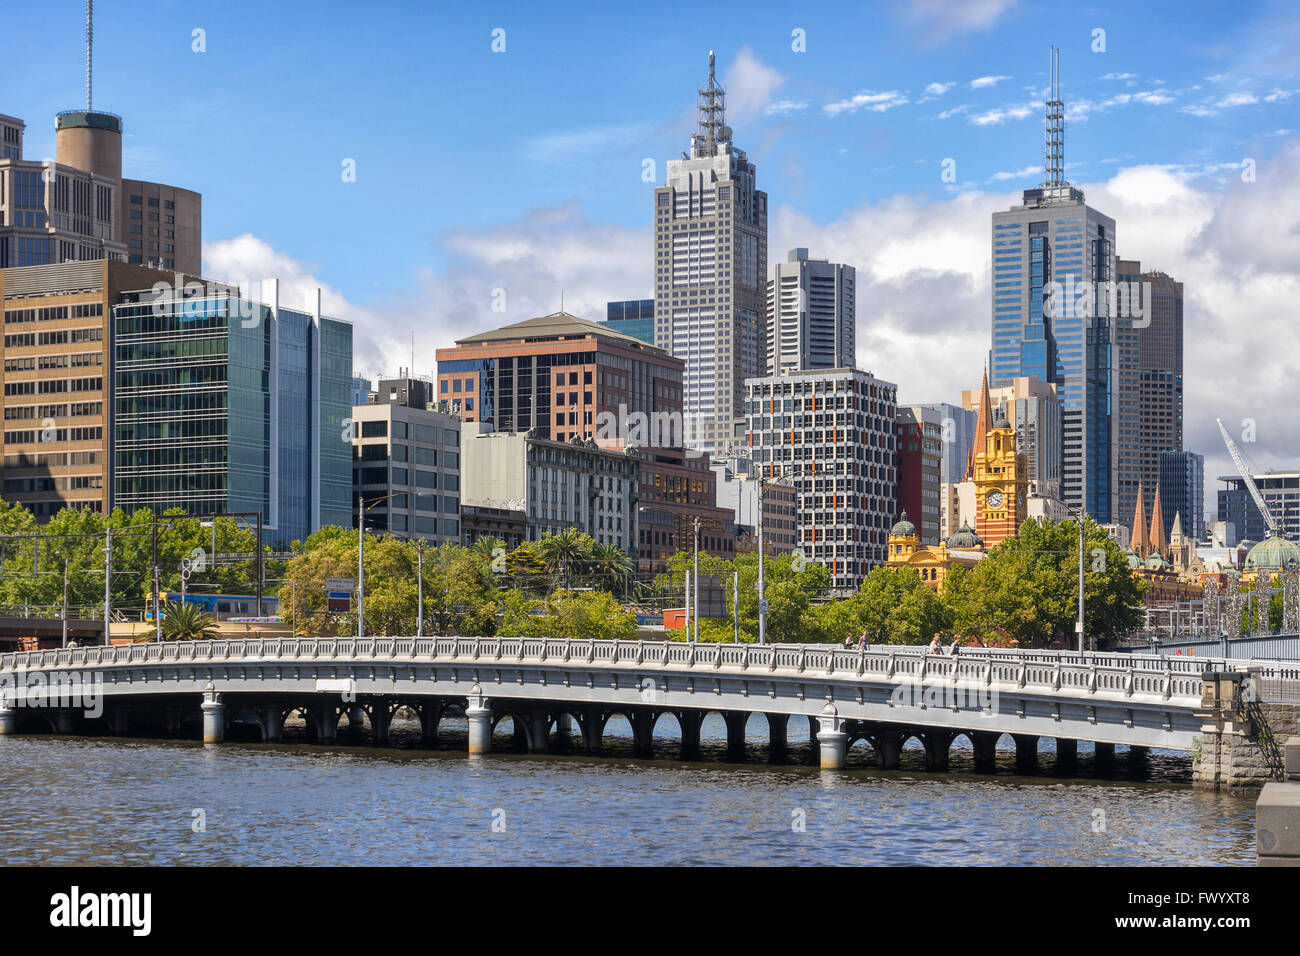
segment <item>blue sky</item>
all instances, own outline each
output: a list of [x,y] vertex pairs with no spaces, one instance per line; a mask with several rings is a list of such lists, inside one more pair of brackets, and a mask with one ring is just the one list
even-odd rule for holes
[[[852,6],[778,3],[516,4],[166,2],[102,0],[96,6],[96,106],[125,117],[125,174],[193,188],[204,194],[205,274],[217,280],[276,274],[290,289],[321,285],[334,312],[358,323],[357,367],[370,374],[394,373],[416,335],[415,372],[431,371],[434,349],[465,333],[552,311],[563,293],[569,310],[600,318],[606,300],[651,294],[650,184],[641,177],[648,158],[661,184],[665,162],[687,147],[710,48],[715,49],[737,145],[748,152],[771,199],[769,260],[796,244],[859,268],[859,364],[899,384],[903,401],[959,401],[961,388],[976,387],[989,340],[988,217],[1042,177],[1042,107],[1050,43],[1060,47],[1068,177],[1118,223],[1119,251],[1186,282],[1188,447],[1207,453],[1209,479],[1230,469],[1213,418],[1257,420],[1256,463],[1294,466],[1300,457],[1300,423],[1288,412],[1300,374],[1293,308],[1300,294],[1300,22],[1295,3],[1033,3],[1026,0],[902,0]],[[10,41],[0,62],[0,111],[26,119],[28,158],[53,156],[52,114],[84,102],[82,3],[61,0],[7,11]],[[489,311],[497,288],[510,292],[506,316]],[[505,53],[491,50],[496,28],[505,30]],[[941,178],[945,158],[955,161],[955,182]],[[341,177],[347,159],[356,160],[356,182]],[[202,30],[206,52],[193,52],[194,30]]]

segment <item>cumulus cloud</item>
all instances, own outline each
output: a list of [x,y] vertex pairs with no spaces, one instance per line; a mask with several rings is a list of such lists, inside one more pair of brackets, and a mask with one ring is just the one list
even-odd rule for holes
[[1000,75],[988,75],[976,78],[970,81],[969,86],[971,90],[991,87],[1004,80],[1010,79],[1012,77]]
[[926,45],[933,45],[966,33],[989,29],[1008,11],[1016,6],[1017,0],[905,0],[895,5],[895,14],[902,20],[921,30]]
[[749,46],[741,48],[726,73],[723,85],[727,93],[726,101],[729,119],[742,120],[758,115],[770,104],[777,89],[785,83],[786,76],[777,70],[762,63]]
[[874,112],[884,112],[892,108],[907,104],[908,98],[900,91],[875,92],[868,90],[863,90],[849,98],[823,105],[823,109],[829,116],[836,116],[842,113],[864,110]]

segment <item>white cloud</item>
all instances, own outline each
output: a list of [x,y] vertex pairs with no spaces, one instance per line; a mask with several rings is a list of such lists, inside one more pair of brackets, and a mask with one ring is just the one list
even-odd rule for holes
[[847,112],[855,112],[861,109],[873,112],[882,112],[909,103],[908,98],[900,91],[877,92],[864,90],[846,99],[827,104],[822,108],[828,115],[835,116]]
[[976,78],[970,81],[969,88],[973,90],[982,88],[991,87],[1002,81],[1010,79],[1012,77],[1001,75],[989,75]]
[[775,69],[760,62],[750,47],[746,46],[740,49],[725,76],[724,85],[729,120],[743,120],[758,115],[769,105],[776,90],[784,84],[786,76]]
[[1133,73],[1108,73],[1098,78],[1104,80],[1127,81],[1136,79],[1137,75]]
[[1300,92],[1296,90],[1285,90],[1274,88],[1271,92],[1264,97],[1265,101],[1270,102],[1286,101],[1295,95]]
[[1254,95],[1248,92],[1239,92],[1227,96],[1217,102],[1216,106],[1220,108],[1230,108],[1239,106],[1255,104],[1259,101]]
[[787,99],[771,102],[763,109],[764,115],[782,115],[805,110],[810,105],[806,102]]
[[1154,106],[1165,105],[1173,101],[1174,97],[1165,91],[1144,91],[1133,94],[1134,101]]
[[1016,171],[1001,171],[993,174],[990,178],[991,181],[1001,181],[1023,179],[1040,174],[1043,171],[1041,166],[1029,166]]
[[1005,13],[1016,5],[1017,0],[904,0],[895,4],[896,15],[922,29],[927,43],[932,45],[969,32],[988,29]]
[[1031,103],[1006,106],[985,111],[972,115],[968,118],[971,123],[978,126],[999,125],[1004,122],[1023,119],[1039,112],[1042,104]]
[[534,138],[525,145],[525,154],[535,162],[551,165],[575,166],[589,164],[591,156],[629,148],[646,134],[645,128],[634,126],[604,126],[546,134]]
[[924,94],[930,97],[938,97],[944,95],[955,86],[954,82],[943,83],[937,82],[932,82],[925,87]]
[[1186,106],[1181,109],[1180,112],[1199,117],[1206,117],[1216,115],[1218,111],[1214,109],[1198,106]]
[[963,104],[941,112],[939,115],[939,119],[944,120],[951,118],[953,116],[964,113],[969,109],[968,105]]

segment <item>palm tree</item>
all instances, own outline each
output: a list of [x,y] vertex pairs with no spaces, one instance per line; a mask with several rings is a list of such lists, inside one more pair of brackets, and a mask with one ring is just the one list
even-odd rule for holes
[[214,638],[218,632],[217,624],[209,615],[194,604],[184,603],[169,606],[163,618],[163,640],[194,640]]
[[597,585],[616,594],[625,594],[630,576],[636,570],[636,562],[628,555],[611,543],[596,544],[592,550],[590,561],[591,570],[597,578]]
[[585,558],[590,557],[592,545],[591,538],[574,528],[567,528],[557,534],[546,534],[539,543],[539,549],[546,560],[550,571],[562,574],[565,588],[570,587],[570,572],[579,568]]
[[476,554],[491,558],[498,547],[507,550],[504,541],[498,537],[486,536],[477,539],[469,545],[469,549]]

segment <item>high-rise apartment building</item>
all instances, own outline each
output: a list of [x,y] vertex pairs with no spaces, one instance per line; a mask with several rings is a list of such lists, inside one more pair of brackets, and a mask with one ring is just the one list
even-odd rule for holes
[[786,262],[773,262],[768,271],[766,309],[767,374],[774,375],[788,370],[846,368],[856,366],[855,338],[856,274],[854,267],[819,259],[810,259],[806,247],[790,250]]
[[[1119,259],[1117,263],[1117,280],[1125,291],[1126,300],[1142,306],[1116,318],[1115,328],[1119,368],[1115,398],[1118,460],[1117,506],[1121,515],[1133,515],[1139,486],[1148,489],[1146,522],[1150,521],[1151,490],[1161,481],[1160,455],[1167,451],[1183,450],[1183,286],[1162,271],[1143,271],[1138,261]],[[1184,513],[1183,529],[1191,530]],[[1169,498],[1163,497],[1163,505],[1168,508]],[[1166,527],[1172,526],[1166,515]]]
[[434,384],[416,379],[381,380],[365,402],[352,408],[354,517],[358,512],[358,497],[365,505],[365,527],[410,539],[421,538],[434,544],[460,543],[460,418],[429,408]]
[[223,512],[261,512],[269,543],[282,548],[326,525],[348,526],[352,519],[352,437],[347,425],[352,369],[352,324],[321,316],[319,289],[307,311],[280,305],[278,281],[263,281],[259,301],[241,298],[235,290],[210,287],[156,292],[150,287],[123,293],[112,314],[113,382],[113,507],[163,509],[179,506],[195,516]]
[[733,145],[731,128],[725,125],[725,93],[716,83],[713,54],[710,50],[708,85],[699,91],[699,129],[692,137],[689,155],[668,161],[665,185],[655,190],[654,209],[655,266],[655,344],[685,362],[685,407],[690,445],[709,451],[716,458],[728,457],[744,427],[745,379],[766,373],[765,336],[767,260],[767,195],[756,188],[756,169],[744,152]]
[[496,432],[535,431],[538,436],[559,441],[590,438],[607,447],[648,444],[664,447],[682,447],[682,361],[639,339],[565,312],[519,322],[458,340],[453,348],[437,349],[438,398],[465,421],[491,422]]
[[757,478],[787,478],[798,493],[797,521],[798,541],[806,559],[827,566],[836,590],[854,590],[871,568],[887,562],[887,535],[896,515],[896,386],[857,369],[799,371],[749,380],[746,409],[749,447]]
[[[1284,535],[1292,541],[1300,541],[1300,471],[1270,470],[1252,477],[1272,516]],[[1217,519],[1222,522],[1231,522],[1235,527],[1238,540],[1261,541],[1268,535],[1268,526],[1249,492],[1243,479],[1238,474],[1218,478],[1222,485],[1217,492]]]
[[1160,451],[1158,458],[1158,489],[1162,503],[1164,526],[1173,529],[1175,516],[1181,517],[1181,530],[1195,542],[1205,538],[1204,494],[1204,457],[1193,451]]
[[[1005,386],[989,388],[989,398],[994,415],[1003,414],[1015,430],[1016,451],[1025,457],[1026,476],[1031,494],[1042,497],[1060,499],[1062,488],[1062,453],[1063,417],[1055,386],[1031,376],[1020,376]],[[973,415],[978,412],[982,398],[981,390],[963,390],[962,403]]]
[[1019,376],[1032,376],[1056,386],[1063,417],[1062,495],[1068,506],[1084,508],[1099,523],[1114,521],[1118,454],[1113,404],[1118,362],[1110,287],[1115,275],[1115,221],[1086,204],[1083,192],[1064,179],[1064,117],[1054,52],[1047,116],[1044,182],[1037,188],[1024,190],[1022,204],[992,216],[992,339],[990,370],[993,386],[1007,385]]

